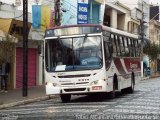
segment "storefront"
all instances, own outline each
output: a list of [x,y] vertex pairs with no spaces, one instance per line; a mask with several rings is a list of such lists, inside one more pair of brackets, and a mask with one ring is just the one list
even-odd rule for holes
[[[36,69],[37,65],[36,67],[37,55],[37,49],[33,48],[29,48],[28,51],[28,87],[36,86],[37,85],[36,82]],[[16,50],[16,88],[22,88],[23,84],[23,69],[22,71],[23,65],[23,48],[17,47]]]

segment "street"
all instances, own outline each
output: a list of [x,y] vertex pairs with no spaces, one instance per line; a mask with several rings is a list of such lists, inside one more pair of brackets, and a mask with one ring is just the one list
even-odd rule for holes
[[114,99],[110,99],[106,97],[104,98],[93,97],[87,96],[72,96],[71,101],[70,103],[62,103],[60,99],[61,98],[51,99],[46,101],[42,101],[25,105],[23,105],[7,109],[0,110],[0,120],[65,120],[112,120],[110,119],[119,120],[125,120],[131,119],[131,120],[135,119],[144,120],[150,119],[151,120],[159,120],[160,118],[160,81],[159,77],[154,79],[146,80],[141,81],[140,83],[135,86],[135,90],[134,94],[118,94],[116,98]]

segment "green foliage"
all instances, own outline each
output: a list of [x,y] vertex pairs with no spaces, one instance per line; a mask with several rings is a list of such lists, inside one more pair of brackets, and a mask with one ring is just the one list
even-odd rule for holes
[[160,52],[160,46],[157,44],[149,42],[146,46],[143,47],[143,53],[147,54],[147,56],[148,54],[151,60],[156,60],[158,55]]
[[0,64],[4,62],[5,61],[13,62],[12,61],[15,54],[14,52],[15,48],[16,44],[15,46],[16,43],[14,42],[12,37],[8,35],[6,35],[6,38],[2,41],[0,41]]

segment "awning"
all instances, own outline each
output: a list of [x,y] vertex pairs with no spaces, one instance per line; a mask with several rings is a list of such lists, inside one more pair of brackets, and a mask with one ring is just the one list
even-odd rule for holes
[[97,2],[101,4],[105,4],[104,3],[105,0],[94,0]]
[[0,31],[0,41],[3,41],[5,38],[6,37],[4,32],[1,30]]
[[[1,30],[0,31],[0,41],[4,41],[9,40],[7,41],[17,43],[18,41],[19,40],[15,37],[6,33]],[[8,39],[7,40],[7,38],[8,38]]]
[[0,31],[0,37],[5,37],[5,33],[1,30]]

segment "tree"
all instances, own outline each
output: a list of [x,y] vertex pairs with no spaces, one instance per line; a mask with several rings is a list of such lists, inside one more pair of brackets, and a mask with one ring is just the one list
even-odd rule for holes
[[152,61],[156,60],[158,55],[160,52],[160,46],[157,44],[150,42],[148,42],[147,45],[146,44],[143,48],[143,53],[147,54],[149,57],[151,61]]
[[16,45],[17,39],[14,37],[10,35],[4,35],[6,36],[2,38],[2,41],[0,41],[0,64],[4,62],[5,61],[12,62],[13,58],[15,54],[14,50]]

